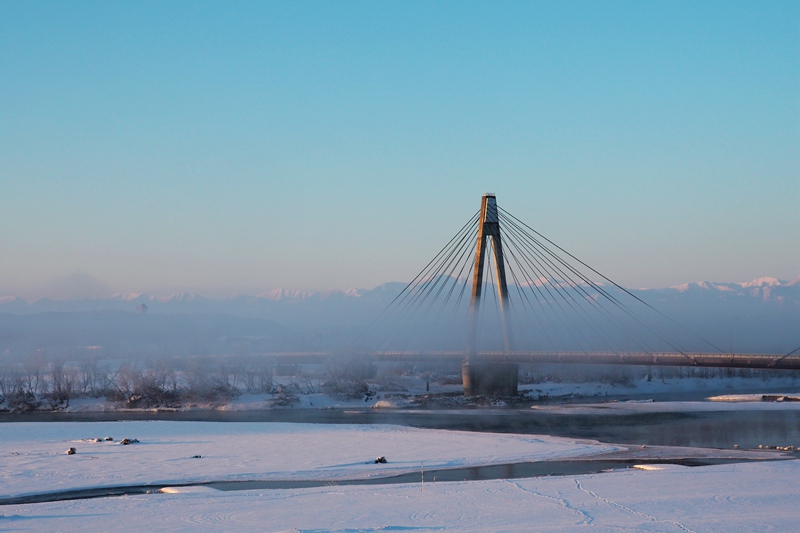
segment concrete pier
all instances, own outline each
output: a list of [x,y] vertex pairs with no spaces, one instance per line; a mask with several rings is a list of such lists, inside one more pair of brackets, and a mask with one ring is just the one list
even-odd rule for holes
[[518,391],[518,363],[478,363],[472,362],[462,364],[462,378],[465,396],[515,396]]

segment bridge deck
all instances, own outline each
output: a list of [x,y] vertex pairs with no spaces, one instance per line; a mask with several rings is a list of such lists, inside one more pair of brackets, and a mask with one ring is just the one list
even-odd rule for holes
[[[725,354],[665,352],[661,353],[627,352],[479,352],[472,360],[476,362],[542,363],[565,364],[612,364],[658,366],[679,366],[776,369],[787,370],[800,370],[800,355],[770,354]],[[410,352],[388,351],[359,354],[367,357],[384,361],[442,361],[457,363],[464,361],[465,356],[464,352]],[[281,353],[267,354],[282,363],[321,363],[328,359],[340,355],[324,352],[305,352],[303,353]]]

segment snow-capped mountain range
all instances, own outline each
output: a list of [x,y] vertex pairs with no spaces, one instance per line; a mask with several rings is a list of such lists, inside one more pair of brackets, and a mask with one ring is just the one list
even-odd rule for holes
[[[207,311],[228,312],[239,305],[243,314],[251,314],[253,304],[270,302],[296,305],[302,302],[317,302],[359,300],[364,301],[391,301],[407,284],[399,282],[390,282],[372,289],[352,288],[346,290],[308,291],[285,289],[275,289],[254,295],[235,293],[225,298],[208,298],[194,292],[178,292],[166,295],[150,295],[142,292],[132,293],[117,293],[105,299],[79,300],[56,300],[45,298],[30,302],[15,296],[0,296],[0,312],[24,313],[111,309],[118,310],[132,310],[143,303],[152,311],[157,310],[187,312]],[[679,298],[683,295],[729,296],[750,297],[763,301],[796,301],[800,296],[800,276],[789,280],[781,280],[771,277],[763,277],[745,282],[714,282],[708,281],[692,282],[660,289],[629,289],[640,295],[658,295],[664,297]],[[547,281],[539,280],[536,285],[544,285]],[[605,283],[598,282],[602,286],[609,286]]]
[[[783,281],[770,277],[762,277],[748,282],[738,283],[725,283],[704,281],[696,283],[687,283],[669,288],[682,293],[694,290],[703,290],[724,292],[743,296],[747,295],[764,300],[768,300],[772,297],[780,300],[785,294],[790,294],[800,288],[800,276],[788,281]],[[773,291],[777,291],[774,295]]]

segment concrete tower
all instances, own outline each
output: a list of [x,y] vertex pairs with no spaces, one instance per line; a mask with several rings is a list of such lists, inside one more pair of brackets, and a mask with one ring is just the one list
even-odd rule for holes
[[508,293],[496,197],[492,192],[483,195],[477,236],[470,315],[469,332],[466,362],[462,367],[462,377],[466,396],[482,394],[499,395],[516,394],[518,383],[518,365],[507,363],[480,363],[475,361],[477,353],[477,335],[479,312],[482,291],[487,240],[491,237],[497,290],[499,299],[504,351],[509,352],[511,339],[508,323]]

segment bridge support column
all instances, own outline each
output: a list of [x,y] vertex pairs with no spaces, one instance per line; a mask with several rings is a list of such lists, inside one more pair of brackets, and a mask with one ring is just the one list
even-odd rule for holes
[[511,339],[508,323],[508,293],[501,236],[498,212],[495,194],[487,193],[482,196],[480,219],[478,229],[473,276],[473,282],[470,309],[467,355],[467,363],[473,360],[477,347],[477,328],[483,286],[484,266],[487,244],[487,239],[491,238],[498,296],[504,348],[507,353],[510,349]]
[[484,267],[487,244],[487,239],[491,238],[500,315],[504,348],[506,353],[510,352],[511,337],[508,322],[508,293],[498,211],[495,195],[491,193],[483,194],[476,246],[468,339],[466,362],[462,366],[462,379],[465,396],[485,395],[500,396],[517,395],[518,385],[518,365],[513,363],[490,363],[476,362],[478,318],[482,292]]
[[469,362],[462,365],[462,379],[465,396],[515,396],[518,391],[518,363],[483,363]]

